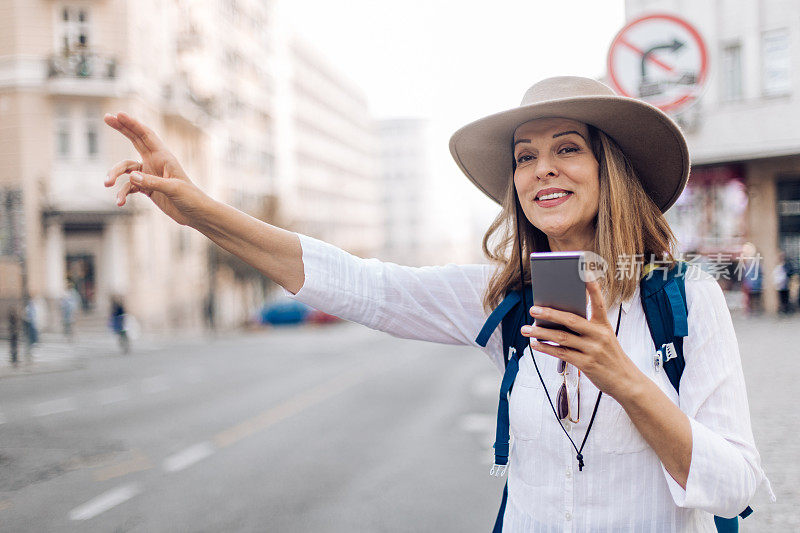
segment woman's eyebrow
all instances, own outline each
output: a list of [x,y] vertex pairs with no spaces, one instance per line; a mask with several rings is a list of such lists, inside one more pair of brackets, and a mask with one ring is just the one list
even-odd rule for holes
[[578,131],[572,130],[568,130],[570,131],[566,131],[558,133],[553,135],[553,138],[557,138],[557,137],[566,135],[571,134],[576,134],[578,135],[586,141],[585,137],[580,133]]
[[[575,130],[566,131],[554,134],[552,138],[556,138],[562,136],[570,134],[577,134],[586,141],[586,138],[579,132]],[[514,147],[520,143],[531,143],[531,139],[517,139],[514,143]]]

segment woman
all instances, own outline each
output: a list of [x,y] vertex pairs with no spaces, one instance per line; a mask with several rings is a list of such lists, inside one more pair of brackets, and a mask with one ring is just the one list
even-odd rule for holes
[[[476,121],[455,133],[449,148],[468,178],[504,208],[484,238],[484,249],[495,264],[414,268],[356,258],[326,243],[268,225],[207,197],[191,181],[154,132],[125,114],[106,115],[106,123],[128,137],[142,156],[142,162],[124,161],[112,168],[105,185],[111,186],[120,175],[134,171],[118,196],[118,205],[124,205],[126,195],[142,191],[176,222],[194,227],[280,284],[291,296],[324,311],[401,337],[477,346],[475,338],[489,311],[530,273],[522,260],[530,251],[589,250],[602,255],[613,268],[603,281],[586,283],[590,300],[589,319],[551,309],[531,310],[531,314],[565,324],[581,335],[568,335],[533,326],[523,329],[533,348],[522,360],[511,398],[511,429],[515,439],[509,472],[508,499],[502,519],[503,531],[590,530],[714,531],[713,515],[734,516],[744,509],[765,477],[753,441],[737,342],[721,290],[711,276],[686,276],[689,334],[684,343],[686,363],[679,397],[664,375],[653,368],[653,346],[638,297],[638,276],[613,276],[624,254],[640,267],[645,254],[655,254],[662,261],[672,262],[674,238],[662,214],[679,196],[688,178],[689,159],[682,133],[666,115],[643,102],[615,96],[604,84],[586,78],[562,77],[542,81],[529,89],[520,107]],[[554,391],[562,384],[558,358],[563,360],[573,386],[572,407],[591,413],[601,390],[604,394],[582,455],[587,466],[579,472],[575,454],[565,437],[582,440],[590,423],[587,416],[556,422],[541,386]],[[501,371],[505,367],[499,330],[494,332],[484,350]],[[495,249],[489,250],[488,241],[501,230]],[[544,377],[541,384],[534,369],[534,361]]]

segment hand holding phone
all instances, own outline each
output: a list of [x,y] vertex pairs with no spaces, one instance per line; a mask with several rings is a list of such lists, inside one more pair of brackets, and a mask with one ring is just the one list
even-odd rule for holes
[[[581,269],[585,262],[585,252],[575,251],[573,252],[539,252],[530,254],[531,268],[531,276],[534,305],[556,309],[576,314],[585,318],[587,305],[585,283],[580,275]],[[534,322],[537,326],[574,332],[563,325],[543,319],[538,319]]]

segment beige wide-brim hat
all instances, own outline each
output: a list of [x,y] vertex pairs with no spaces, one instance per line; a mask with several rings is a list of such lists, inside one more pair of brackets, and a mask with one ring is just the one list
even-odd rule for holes
[[519,107],[484,117],[461,128],[452,135],[449,145],[451,153],[459,167],[476,186],[497,203],[501,204],[513,177],[513,138],[515,130],[524,123],[534,119],[554,117],[570,119],[589,124],[603,131],[615,141],[631,162],[645,190],[663,213],[676,202],[685,186],[690,172],[690,160],[686,141],[680,129],[671,118],[657,108],[640,100],[619,96],[601,82],[588,78],[565,76],[546,79],[533,85],[525,94]]

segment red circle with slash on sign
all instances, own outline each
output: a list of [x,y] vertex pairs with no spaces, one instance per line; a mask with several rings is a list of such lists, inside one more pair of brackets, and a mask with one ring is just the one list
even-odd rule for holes
[[631,20],[616,36],[609,49],[607,66],[610,81],[615,91],[622,95],[641,99],[665,111],[675,111],[691,103],[701,92],[707,79],[708,59],[706,46],[698,31],[686,21],[673,15],[663,14],[651,14]]

